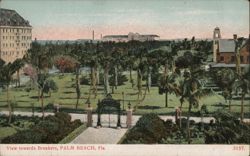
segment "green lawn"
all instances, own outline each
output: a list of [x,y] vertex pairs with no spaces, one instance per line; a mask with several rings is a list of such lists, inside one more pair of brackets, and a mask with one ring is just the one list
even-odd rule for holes
[[[72,74],[66,74],[63,76],[55,75],[50,77],[55,80],[59,88],[57,92],[53,92],[50,97],[46,94],[44,101],[45,105],[52,103],[56,103],[61,105],[61,107],[69,109],[74,109],[76,102],[76,97],[75,88],[71,86],[75,83],[74,79],[76,77]],[[135,113],[140,114],[151,112],[155,112],[161,114],[173,113],[176,107],[180,105],[179,98],[173,94],[169,94],[169,101],[168,108],[165,108],[165,95],[158,95],[158,87],[152,87],[150,91],[146,96],[143,102],[139,105]],[[32,102],[36,108],[40,108],[40,103],[37,99],[38,90],[33,90],[29,92],[25,91],[25,86],[20,88],[10,88],[10,94],[11,100],[16,101],[18,106],[14,110],[27,111],[31,111],[31,108]],[[126,81],[125,85],[119,86],[117,90],[114,90],[113,98],[122,100],[122,92],[126,93],[125,94],[125,99],[124,104],[125,110],[129,101],[134,107],[137,103],[137,90],[136,85],[133,89],[130,83]],[[225,103],[224,98],[220,95],[215,95],[207,97],[201,99],[201,103],[206,104],[208,108],[209,112],[213,112],[219,109],[227,109],[227,107],[223,108],[223,105],[217,105],[220,103]],[[90,85],[81,85],[81,97],[79,107],[80,111],[84,109],[88,106],[85,103],[87,99],[89,91]],[[103,86],[98,86],[98,94],[95,99],[92,94],[90,100],[92,108],[96,108],[98,100],[104,99],[104,93]],[[0,110],[7,110],[6,97],[6,92],[0,92]],[[232,100],[232,111],[240,113],[240,100]],[[245,111],[249,110],[249,99],[246,98],[245,103]],[[184,106],[183,111],[187,111],[188,102],[184,102]],[[196,112],[200,109],[194,108],[193,111]],[[135,81],[136,79],[136,75],[133,75]],[[121,101],[122,106],[123,108],[123,101]],[[145,89],[143,87],[143,95]],[[86,76],[86,73],[82,74]]]
[[10,127],[0,127],[0,141],[4,138],[12,135],[16,133],[18,131],[14,128]]

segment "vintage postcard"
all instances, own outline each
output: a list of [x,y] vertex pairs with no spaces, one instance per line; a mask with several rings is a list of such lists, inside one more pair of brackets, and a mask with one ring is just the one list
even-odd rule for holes
[[0,156],[70,156],[207,156],[249,156],[250,130],[250,68],[249,0],[94,0],[0,0]]

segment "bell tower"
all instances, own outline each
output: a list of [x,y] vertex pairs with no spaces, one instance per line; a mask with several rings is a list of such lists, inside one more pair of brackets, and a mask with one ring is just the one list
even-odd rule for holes
[[214,29],[213,36],[213,62],[217,63],[217,57],[219,54],[219,40],[221,39],[221,35],[219,27],[217,27]]

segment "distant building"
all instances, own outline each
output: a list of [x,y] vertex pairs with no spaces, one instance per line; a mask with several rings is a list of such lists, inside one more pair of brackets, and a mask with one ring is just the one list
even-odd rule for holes
[[27,20],[26,20],[22,17],[14,10],[10,10],[1,8],[0,11],[0,58],[4,60],[6,62],[12,62],[18,58],[22,58],[30,47],[32,40],[32,27]]
[[138,33],[133,33],[131,32],[127,35],[107,35],[102,38],[102,41],[107,41],[122,42],[126,42],[134,40],[143,42],[146,41],[151,41],[158,40],[159,38],[159,36],[154,34],[142,35],[141,35]]
[[[221,37],[220,30],[217,26],[214,30],[213,41],[213,62],[219,64],[229,64],[227,65],[223,65],[224,66],[234,66],[236,60],[235,55],[235,43],[234,39],[222,39]],[[243,45],[241,49],[240,50],[240,56],[241,64],[249,64],[250,62],[250,54],[249,50],[250,46],[250,42],[249,39],[247,39],[243,41]],[[237,37],[237,35],[234,36]],[[229,65],[230,64],[232,65]]]

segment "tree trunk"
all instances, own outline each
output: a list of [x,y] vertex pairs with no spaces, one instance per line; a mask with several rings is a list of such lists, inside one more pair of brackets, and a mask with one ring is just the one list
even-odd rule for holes
[[43,91],[41,91],[41,104],[42,114],[42,118],[43,120],[45,115],[44,112],[44,100]]
[[175,61],[173,59],[172,64],[172,72],[175,73],[176,66],[175,65]]
[[9,85],[7,85],[7,101],[9,112],[9,117],[8,124],[10,124],[12,119],[12,110],[11,105],[9,99]]
[[201,115],[201,131],[204,131],[204,116],[202,112]]
[[100,84],[99,71],[97,67],[96,69],[96,79],[98,86]]
[[229,103],[229,110],[231,113],[231,100],[232,100],[230,96]]
[[151,71],[151,67],[149,67],[148,70],[148,75],[147,84],[148,92],[150,92],[150,90],[152,82]]
[[20,72],[18,68],[17,73],[17,75],[18,87],[20,87]]
[[164,81],[166,82],[167,75],[168,71],[168,67],[167,62],[164,67]]
[[76,71],[76,87],[77,99],[75,108],[78,109],[78,107],[80,96],[81,92],[80,94],[80,90],[79,77],[79,68],[77,68]]
[[191,137],[190,134],[190,116],[192,105],[189,101],[189,106],[187,120],[187,136],[188,144],[192,143],[191,142],[191,138],[189,137]]
[[104,70],[104,82],[105,86],[104,84],[105,88],[106,95],[110,93],[109,88],[110,90],[109,83],[109,77],[108,70],[108,66],[106,66]]
[[38,95],[37,99],[39,102],[40,98],[40,93],[41,95],[40,90],[39,88],[38,91]]
[[242,93],[241,102],[241,122],[243,122],[244,118],[244,103],[245,95],[246,94]]
[[236,56],[236,71],[239,77],[240,75],[241,77],[241,73],[240,60],[240,54],[238,50],[237,49]]
[[168,91],[165,91],[165,106],[167,109],[168,105]]
[[117,89],[118,83],[118,75],[117,66],[114,67],[114,71],[115,83],[115,89]]
[[137,72],[137,80],[138,94],[139,96],[142,95],[142,90],[141,92],[142,86],[142,74],[140,69],[138,69]]
[[132,67],[129,68],[130,78],[130,82],[132,85],[132,89],[134,86],[132,75]]
[[94,71],[94,91],[95,99],[97,96],[97,84],[99,84],[99,72],[97,67],[95,64]]
[[182,122],[181,124],[182,120],[182,108],[183,102],[181,101],[180,111],[179,124],[180,129],[182,126]]

